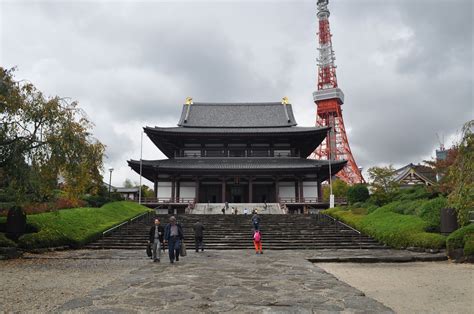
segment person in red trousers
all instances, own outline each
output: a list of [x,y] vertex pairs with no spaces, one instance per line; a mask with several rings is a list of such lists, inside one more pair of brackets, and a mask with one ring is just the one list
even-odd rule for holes
[[262,248],[261,235],[260,231],[259,230],[255,230],[254,237],[253,236],[254,245],[256,253],[257,254],[263,254]]

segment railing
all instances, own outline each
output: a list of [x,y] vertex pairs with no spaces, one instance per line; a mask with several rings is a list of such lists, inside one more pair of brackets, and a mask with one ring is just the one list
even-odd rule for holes
[[100,238],[102,239],[105,236],[123,227],[123,226],[127,227],[126,231],[128,235],[128,226],[132,223],[135,222],[140,219],[144,219],[146,217],[147,221],[148,219],[149,221],[150,215],[154,215],[152,211],[147,211],[147,212],[140,214],[129,219],[128,220],[121,223],[108,229],[103,232],[102,233]]
[[319,212],[318,215],[319,216],[318,219],[321,219],[321,217],[328,219],[334,222],[336,229],[337,230],[341,232],[341,229],[338,228],[338,225],[341,225],[353,231],[358,234],[358,237],[359,249],[361,249],[361,241],[362,233],[356,229],[344,223],[329,215]]
[[[152,198],[146,197],[148,198],[142,198],[141,200],[141,204],[166,204],[170,203],[179,204],[185,204],[194,205],[195,203],[195,198]],[[134,201],[138,202],[138,198]]]
[[[289,197],[291,198],[284,197],[280,197],[280,203],[284,204],[293,203],[318,204],[325,203],[329,203],[329,201],[319,197],[309,197],[295,198]],[[335,200],[335,204],[345,204],[347,203],[347,199],[342,197],[336,197]]]

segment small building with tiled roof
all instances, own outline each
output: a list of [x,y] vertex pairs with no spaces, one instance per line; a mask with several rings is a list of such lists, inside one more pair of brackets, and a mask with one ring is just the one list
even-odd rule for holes
[[417,165],[411,163],[401,168],[396,170],[396,172],[394,180],[399,183],[400,187],[403,188],[412,187],[418,185],[433,186],[437,181],[436,176],[436,172],[433,168],[419,164]]
[[[168,199],[175,203],[192,201],[198,203],[276,203],[286,199],[292,199],[295,203],[311,199],[315,200],[321,197],[321,183],[329,178],[330,164],[327,160],[306,159],[326,137],[329,127],[297,127],[291,104],[285,101],[264,103],[195,103],[188,101],[183,107],[177,127],[145,127],[144,131],[155,145],[165,154],[168,159],[156,160],[129,160],[128,165],[139,174],[140,168],[143,176],[154,183],[154,190],[158,199]],[[333,176],[345,166],[345,160],[331,162],[331,171]]]

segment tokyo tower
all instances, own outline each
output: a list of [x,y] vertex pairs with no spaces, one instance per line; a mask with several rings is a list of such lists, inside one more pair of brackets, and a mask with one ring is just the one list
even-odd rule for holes
[[313,99],[317,106],[317,110],[316,125],[322,127],[330,126],[331,128],[326,138],[318,148],[313,153],[310,158],[317,159],[344,160],[348,161],[347,165],[336,175],[348,184],[364,183],[365,181],[356,163],[351,151],[346,133],[343,119],[341,106],[344,102],[344,95],[341,89],[338,87],[336,74],[335,57],[332,45],[329,21],[328,0],[318,0],[317,3],[319,26],[319,42],[318,75],[317,90],[313,94]]

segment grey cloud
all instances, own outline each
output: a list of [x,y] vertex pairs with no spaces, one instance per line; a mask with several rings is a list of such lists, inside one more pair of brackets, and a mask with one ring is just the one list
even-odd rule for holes
[[[122,165],[120,183],[127,172],[125,160],[140,155],[137,140],[141,125],[171,126],[177,122],[185,96],[193,96],[196,101],[274,101],[288,95],[292,101],[299,125],[314,125],[315,111],[312,96],[316,78],[316,15],[315,1],[276,2],[151,2],[1,2],[2,29],[0,53],[1,63],[6,66],[18,65],[20,78],[27,78],[51,95],[57,94],[79,100],[97,126],[95,135],[107,145],[108,162],[116,168]],[[366,168],[376,164],[417,162],[430,153],[436,143],[436,133],[451,134],[460,128],[463,122],[473,117],[472,84],[472,1],[345,0],[330,2],[333,41],[337,59],[339,84],[346,94],[346,102],[343,106],[346,128],[350,130],[349,139],[356,160]],[[145,150],[145,158],[158,158],[158,151],[152,147]],[[145,145],[152,145],[145,136]]]

